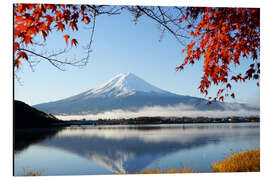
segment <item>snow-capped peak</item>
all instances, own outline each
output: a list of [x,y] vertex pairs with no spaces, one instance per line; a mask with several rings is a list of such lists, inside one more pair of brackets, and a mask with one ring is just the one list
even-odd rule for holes
[[138,77],[132,73],[122,73],[113,77],[113,78],[97,87],[86,92],[85,91],[85,95],[96,96],[116,96],[131,95],[135,93],[136,92],[157,93],[162,94],[166,94],[169,92],[160,89],[148,83],[142,79]]

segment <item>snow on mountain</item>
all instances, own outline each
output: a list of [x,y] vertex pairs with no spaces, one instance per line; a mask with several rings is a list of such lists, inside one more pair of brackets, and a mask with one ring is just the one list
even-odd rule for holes
[[[136,112],[143,108],[157,106],[163,107],[183,105],[199,110],[229,110],[250,109],[250,108],[242,104],[230,103],[212,102],[211,106],[206,106],[207,100],[205,99],[188,96],[179,95],[163,90],[152,85],[142,79],[131,73],[123,73],[117,75],[108,81],[95,88],[93,88],[87,91],[74,96],[57,101],[39,104],[34,106],[36,108],[47,113],[56,114],[95,114],[115,110],[120,110]],[[180,108],[178,112],[182,111]]]
[[91,89],[83,94],[86,96],[94,97],[101,96],[107,96],[105,97],[114,96],[122,96],[131,95],[135,93],[136,92],[155,93],[162,94],[170,94],[169,92],[165,91],[154,86],[148,83],[142,79],[131,73],[123,73],[117,75],[108,81],[93,89]]

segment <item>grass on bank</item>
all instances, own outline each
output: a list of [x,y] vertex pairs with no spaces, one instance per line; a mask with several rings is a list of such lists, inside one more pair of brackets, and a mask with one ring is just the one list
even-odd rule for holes
[[238,152],[236,153],[232,152],[232,156],[226,158],[220,162],[213,162],[212,165],[212,171],[215,172],[259,172],[260,170],[260,151],[259,149],[255,149],[255,150],[244,151]]
[[22,174],[19,174],[19,176],[41,176],[43,171],[44,170],[39,170],[35,171],[28,168],[23,168],[22,171],[23,169]]
[[[254,150],[249,150],[237,152],[232,152],[231,156],[227,157],[223,160],[219,162],[213,162],[212,164],[212,168],[211,172],[259,172],[260,170],[260,149],[256,149]],[[199,173],[199,172],[191,169],[185,168],[173,169],[169,170],[167,169],[162,170],[159,168],[158,168],[151,170],[146,170],[137,172],[134,174],[154,174],[175,173]]]

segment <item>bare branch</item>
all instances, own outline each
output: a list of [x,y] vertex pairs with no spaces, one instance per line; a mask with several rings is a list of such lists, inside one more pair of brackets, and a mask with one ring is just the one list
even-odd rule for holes
[[[155,13],[152,9],[144,7],[139,6],[135,6],[146,15],[155,21],[162,26],[168,31],[172,34],[179,43],[184,46],[184,43],[179,39],[182,38],[187,38],[187,36],[180,34],[179,34],[173,29],[167,25],[167,22],[162,19],[160,19],[160,16],[158,17],[157,13]],[[164,15],[160,15],[163,17],[161,18],[164,18]]]
[[33,51],[27,49],[23,49],[21,48],[17,50],[20,51],[24,51],[30,53],[34,55],[42,58],[46,60],[52,64],[54,66],[60,70],[64,71],[65,70],[61,68],[60,65],[59,65],[56,63],[67,65],[74,65],[72,66],[76,65],[77,62],[72,62],[62,61],[55,59],[51,58],[51,57],[56,55],[47,56],[47,57],[43,55],[37,53]]

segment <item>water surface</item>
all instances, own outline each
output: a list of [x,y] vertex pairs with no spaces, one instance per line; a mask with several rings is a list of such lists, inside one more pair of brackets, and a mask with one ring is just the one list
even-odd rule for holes
[[231,151],[236,151],[250,149],[259,148],[259,123],[232,123],[214,124],[195,124],[173,125],[130,125],[126,126],[122,125],[116,126],[74,126],[62,129],[48,130],[24,131],[16,132],[14,170],[14,175],[21,175],[24,168],[35,171],[40,170],[43,175],[82,175],[99,174],[130,173],[150,169],[157,167],[164,169],[178,168],[184,166],[200,172],[207,172],[211,171],[211,162],[218,161],[229,155]]

